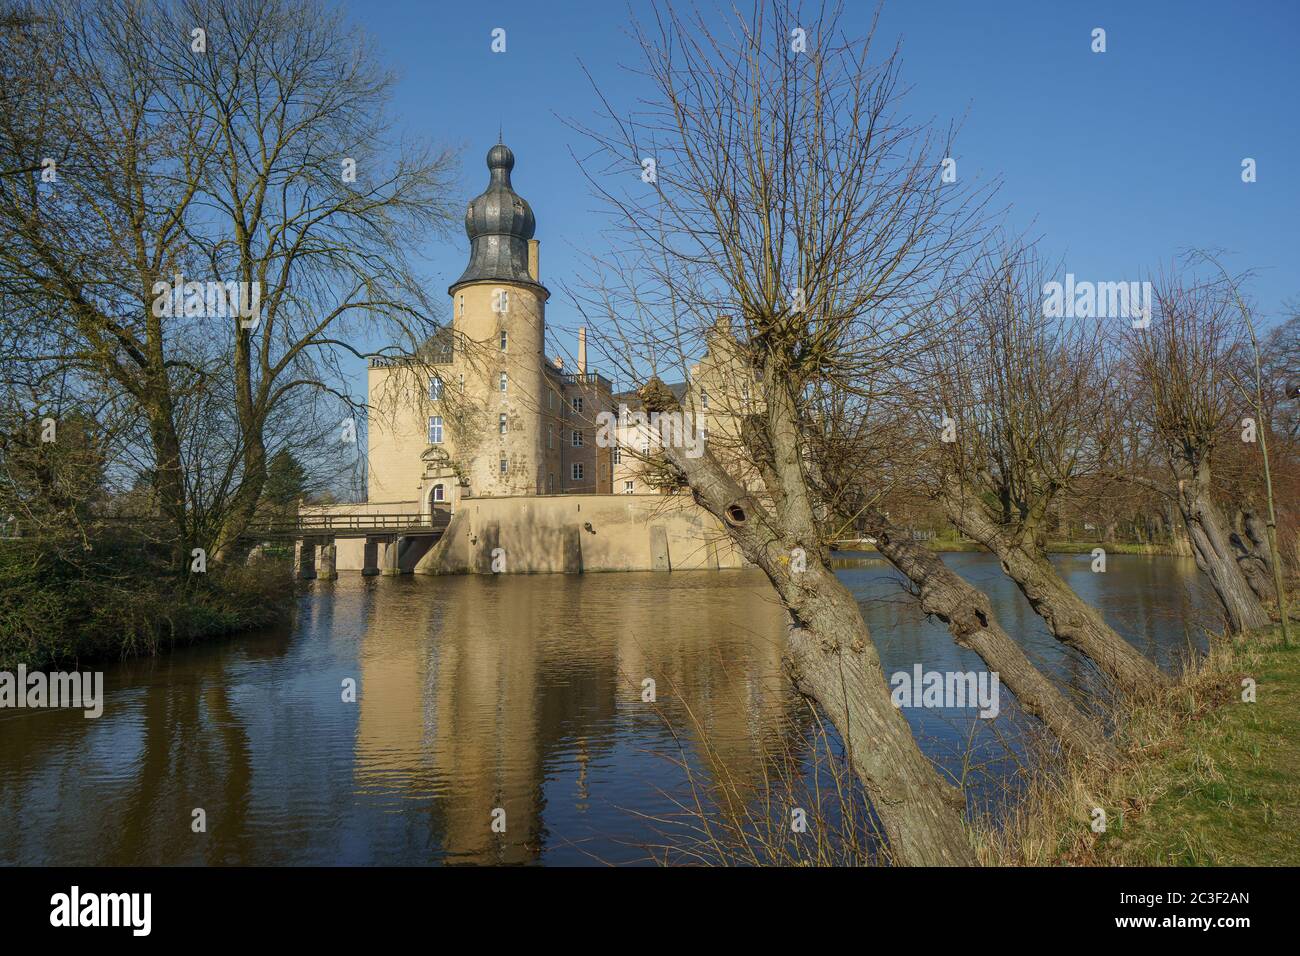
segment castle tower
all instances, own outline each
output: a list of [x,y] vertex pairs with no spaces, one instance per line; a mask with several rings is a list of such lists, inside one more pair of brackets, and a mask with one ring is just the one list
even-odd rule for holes
[[470,447],[459,449],[462,462],[469,470],[474,495],[532,495],[543,493],[545,458],[542,416],[547,399],[544,308],[550,292],[540,283],[534,215],[528,203],[514,191],[510,180],[515,158],[510,148],[498,143],[486,154],[490,180],[486,190],[467,205],[465,226],[471,249],[468,267],[451,288],[453,324],[463,365],[465,397],[481,409],[480,425]]

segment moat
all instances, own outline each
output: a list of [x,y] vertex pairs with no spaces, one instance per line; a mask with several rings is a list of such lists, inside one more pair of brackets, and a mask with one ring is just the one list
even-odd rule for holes
[[[810,715],[781,672],[782,615],[763,577],[753,571],[507,576],[344,578],[309,585],[293,626],[106,668],[104,716],[95,721],[71,711],[0,711],[0,864],[246,864],[627,863],[647,860],[646,845],[665,843],[665,830],[646,819],[670,814],[685,782],[677,758],[699,767],[703,738],[742,784],[761,780],[763,754],[807,730]],[[1106,574],[1092,574],[1088,554],[1054,558],[1067,581],[1140,649],[1166,666],[1204,642],[1195,622],[1213,618],[1212,598],[1190,558],[1110,556]],[[981,670],[979,658],[955,647],[943,625],[923,620],[885,562],[865,557],[841,562],[838,573],[860,600],[888,673],[900,669]],[[1015,747],[1016,718],[1008,693],[1002,718],[976,722],[972,712],[907,711],[924,749],[955,776],[978,764],[972,794],[988,790],[1014,771],[1002,740]],[[986,554],[949,554],[948,564],[989,592],[1001,622],[1037,662],[1067,687],[1091,680],[1087,667],[1050,638],[1018,592]],[[506,833],[492,832],[493,811],[505,810]],[[206,812],[206,833],[192,832],[196,808]],[[642,700],[646,677],[655,680],[656,703]],[[346,680],[356,680],[357,700],[344,701]]]

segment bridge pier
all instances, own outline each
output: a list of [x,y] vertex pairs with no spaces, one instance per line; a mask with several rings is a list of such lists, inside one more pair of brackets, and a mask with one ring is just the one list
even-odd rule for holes
[[325,538],[317,547],[317,580],[335,580],[338,576],[336,568],[337,564],[337,548],[333,538]]
[[399,555],[402,538],[394,535],[388,537],[383,544],[383,568],[382,573],[386,576],[400,575]]
[[375,576],[379,574],[379,553],[382,543],[378,538],[368,537],[364,541],[362,576]]
[[303,580],[311,580],[316,578],[316,568],[315,563],[316,553],[316,543],[314,538],[304,537],[294,541],[294,577]]

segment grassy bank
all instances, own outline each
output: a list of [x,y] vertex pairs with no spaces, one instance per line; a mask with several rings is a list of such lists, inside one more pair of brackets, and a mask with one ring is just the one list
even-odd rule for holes
[[1169,545],[1122,542],[1082,541],[1063,540],[1051,540],[1048,544],[1048,552],[1053,553],[1068,553],[1089,554],[1098,547],[1104,549],[1108,555],[1118,554],[1139,555],[1173,555],[1178,554]]
[[[1221,641],[1168,697],[1121,713],[1117,737],[1125,756],[1118,772],[1076,769],[1058,780],[1040,782],[1004,831],[982,833],[981,854],[986,862],[1007,864],[1140,865],[1300,865],[1300,664],[1300,648],[1282,649],[1278,631],[1254,634],[1236,644]],[[1106,831],[1094,834],[1090,824],[1095,806],[1106,810]],[[1256,703],[1242,702],[1242,681],[1247,677],[1256,681]]]
[[291,568],[286,562],[265,562],[249,567],[212,567],[205,573],[182,578],[167,571],[164,562],[134,541],[97,542],[94,551],[62,549],[20,539],[0,542],[0,670],[12,670],[21,662],[33,669],[75,665],[160,652],[175,644],[192,642],[286,621],[294,607]]

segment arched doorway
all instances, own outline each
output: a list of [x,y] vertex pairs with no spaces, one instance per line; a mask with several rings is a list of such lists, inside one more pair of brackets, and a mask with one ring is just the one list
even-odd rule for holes
[[445,483],[439,482],[433,486],[430,491],[428,501],[430,515],[438,510],[447,510],[447,489]]

